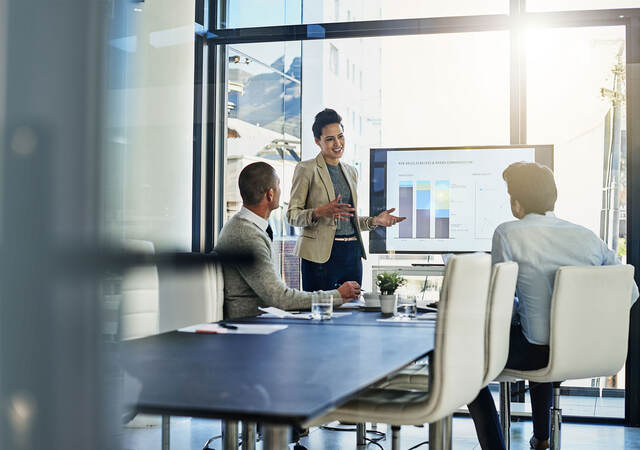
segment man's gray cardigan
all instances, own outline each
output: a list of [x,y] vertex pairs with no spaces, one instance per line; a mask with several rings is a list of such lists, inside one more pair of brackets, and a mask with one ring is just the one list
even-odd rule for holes
[[[250,264],[238,264],[232,263],[223,265],[224,282],[224,318],[234,318],[259,315],[258,306],[264,307],[271,306],[286,310],[311,309],[311,293],[290,288],[285,284],[273,265],[271,241],[265,232],[252,222],[235,214],[222,228],[215,251],[222,253],[253,252],[255,260]],[[334,295],[334,305],[343,304],[339,290],[327,291]]]

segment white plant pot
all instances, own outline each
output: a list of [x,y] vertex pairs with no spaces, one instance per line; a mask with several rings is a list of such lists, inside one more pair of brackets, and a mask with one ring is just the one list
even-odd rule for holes
[[380,299],[381,311],[384,314],[394,314],[396,307],[396,294],[390,295],[380,295]]

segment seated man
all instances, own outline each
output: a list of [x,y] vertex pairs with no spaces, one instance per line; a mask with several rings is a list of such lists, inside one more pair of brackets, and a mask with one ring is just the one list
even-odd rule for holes
[[[227,264],[223,266],[224,280],[224,318],[233,318],[254,316],[259,313],[258,307],[274,306],[285,310],[300,309],[310,309],[312,293],[288,288],[276,271],[272,259],[272,231],[267,222],[272,210],[279,208],[280,190],[280,180],[272,166],[262,161],[245,166],[239,177],[239,188],[243,203],[242,209],[229,220],[222,228],[215,250],[221,253],[253,252],[255,260],[252,264]],[[349,281],[332,291],[319,291],[334,295],[335,306],[360,296],[360,287],[357,282]]]
[[[557,196],[556,186],[551,169],[536,163],[513,163],[502,174],[507,184],[513,215],[519,220],[507,222],[498,226],[493,236],[492,249],[492,262],[514,261],[518,263],[519,269],[516,291],[517,303],[517,314],[511,329],[509,353],[506,367],[519,370],[533,370],[547,367],[549,358],[550,316],[552,294],[557,269],[562,266],[590,266],[620,264],[614,252],[591,231],[581,226],[556,218],[552,212]],[[486,386],[469,406],[482,449],[504,449],[504,441],[494,402],[489,390]],[[550,410],[552,399],[552,384],[529,382],[534,434],[530,442],[532,449],[545,449],[549,447]],[[634,285],[631,303],[638,298],[638,288]]]

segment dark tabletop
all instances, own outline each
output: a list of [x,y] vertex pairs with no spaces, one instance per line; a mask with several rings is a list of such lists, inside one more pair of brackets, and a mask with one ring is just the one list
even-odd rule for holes
[[[125,342],[121,352],[124,369],[142,384],[138,399],[126,399],[142,413],[252,420],[277,423],[301,424],[338,406],[359,391],[431,352],[434,346],[434,326],[319,326],[306,322],[289,324],[287,329],[267,335],[200,334],[173,332]],[[364,317],[356,320],[369,320]]]

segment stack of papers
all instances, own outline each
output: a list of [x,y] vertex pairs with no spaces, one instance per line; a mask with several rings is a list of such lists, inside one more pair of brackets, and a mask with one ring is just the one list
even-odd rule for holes
[[211,334],[247,334],[268,335],[287,328],[287,325],[273,324],[227,324],[229,327],[224,327],[217,323],[203,323],[182,328],[177,331],[181,332]]

